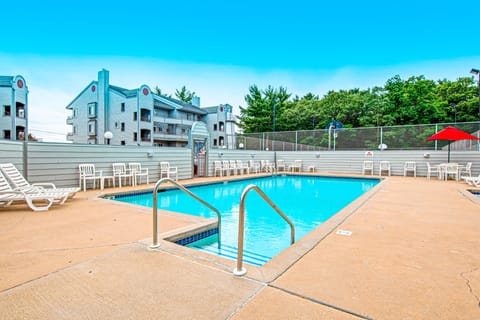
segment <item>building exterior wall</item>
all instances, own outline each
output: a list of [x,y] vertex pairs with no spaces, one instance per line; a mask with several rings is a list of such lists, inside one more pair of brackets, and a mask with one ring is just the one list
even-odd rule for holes
[[[78,143],[125,145],[160,146],[182,147],[188,145],[188,135],[194,121],[201,120],[206,112],[197,107],[165,97],[154,94],[147,85],[143,85],[133,91],[110,85],[108,70],[101,70],[98,74],[98,81],[93,81],[67,106],[67,110],[72,110],[72,114],[67,117],[67,124],[72,125],[72,130],[67,136],[67,140]],[[96,112],[94,116],[88,116],[88,104],[95,104]],[[114,136],[108,141],[103,136],[109,130]],[[89,124],[95,126],[94,134],[89,134]]]
[[28,134],[28,88],[25,80],[22,76],[19,75],[15,76],[0,76],[0,139],[17,140],[23,140],[26,134]]
[[222,104],[217,106],[205,108],[208,113],[204,118],[211,136],[210,143],[211,148],[218,148],[235,149],[235,143],[234,138],[236,129],[235,118],[232,112],[232,106],[228,104]]

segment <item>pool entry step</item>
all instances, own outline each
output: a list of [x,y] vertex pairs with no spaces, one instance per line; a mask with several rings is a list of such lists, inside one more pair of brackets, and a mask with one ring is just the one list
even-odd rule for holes
[[[224,244],[219,247],[216,241],[216,235],[211,236],[192,243],[186,246],[194,249],[208,253],[217,255],[234,260],[236,260],[238,251],[236,247]],[[267,256],[250,251],[244,250],[243,258],[246,263],[257,266],[262,266],[273,257]]]

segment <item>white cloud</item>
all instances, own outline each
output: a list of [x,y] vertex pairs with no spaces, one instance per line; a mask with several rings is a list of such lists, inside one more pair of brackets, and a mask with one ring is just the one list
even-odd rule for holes
[[424,75],[429,79],[437,80],[445,78],[452,80],[468,75],[472,67],[479,67],[480,58],[462,58],[445,61],[432,61],[406,65],[369,67],[346,67],[334,70],[257,70],[250,68],[216,65],[181,64],[156,59],[121,57],[94,57],[16,56],[0,55],[1,75],[23,75],[29,88],[30,128],[34,135],[50,141],[65,141],[65,135],[72,127],[65,125],[66,117],[71,114],[65,108],[92,80],[96,80],[98,71],[104,68],[110,71],[110,83],[127,88],[136,88],[145,83],[153,88],[157,85],[166,93],[173,93],[183,85],[200,96],[202,106],[216,105],[222,103],[229,103],[235,107],[234,112],[238,113],[238,105],[245,106],[244,98],[250,85],[257,84],[262,90],[269,85],[276,87],[285,86],[291,94],[302,96],[309,92],[322,96],[331,90],[358,88],[365,89],[369,87],[384,85],[387,80],[398,73],[404,79],[414,75]]

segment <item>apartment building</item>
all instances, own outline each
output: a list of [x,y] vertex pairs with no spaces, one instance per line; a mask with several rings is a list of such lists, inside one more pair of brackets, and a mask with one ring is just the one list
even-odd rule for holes
[[25,80],[22,76],[19,75],[15,76],[0,76],[0,122],[1,138],[9,140],[23,140],[28,131],[28,88]]
[[207,127],[210,133],[210,146],[213,148],[220,148],[235,149],[235,135],[236,125],[235,116],[233,115],[232,106],[228,104],[221,104],[216,106],[201,108],[208,113],[203,118],[207,125]]
[[[65,108],[72,111],[71,115],[67,117],[67,124],[72,126],[72,130],[67,136],[67,140],[77,143],[127,145],[144,145],[181,147],[188,144],[189,133],[194,122],[199,121],[211,123],[212,131],[216,120],[217,130],[221,124],[224,132],[231,116],[231,106],[225,105],[203,109],[199,107],[199,98],[195,96],[194,105],[172,98],[155,94],[148,85],[143,85],[136,89],[127,89],[109,84],[109,71],[104,69],[98,72],[98,80],[92,82]],[[219,146],[221,136],[214,135],[211,141],[215,138]],[[222,147],[226,143],[226,134],[222,139]],[[218,115],[214,115],[215,111]]]

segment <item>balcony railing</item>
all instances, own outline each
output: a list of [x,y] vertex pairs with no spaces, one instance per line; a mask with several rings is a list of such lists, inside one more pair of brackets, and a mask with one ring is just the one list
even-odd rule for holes
[[194,121],[193,120],[181,119],[166,117],[162,117],[154,116],[154,121],[157,122],[169,124],[180,124],[190,126],[192,126]]
[[188,141],[188,134],[180,134],[162,133],[154,133],[153,136],[154,140],[159,140],[178,141]]
[[66,120],[66,124],[69,125],[73,125],[73,118],[72,116],[68,116]]

